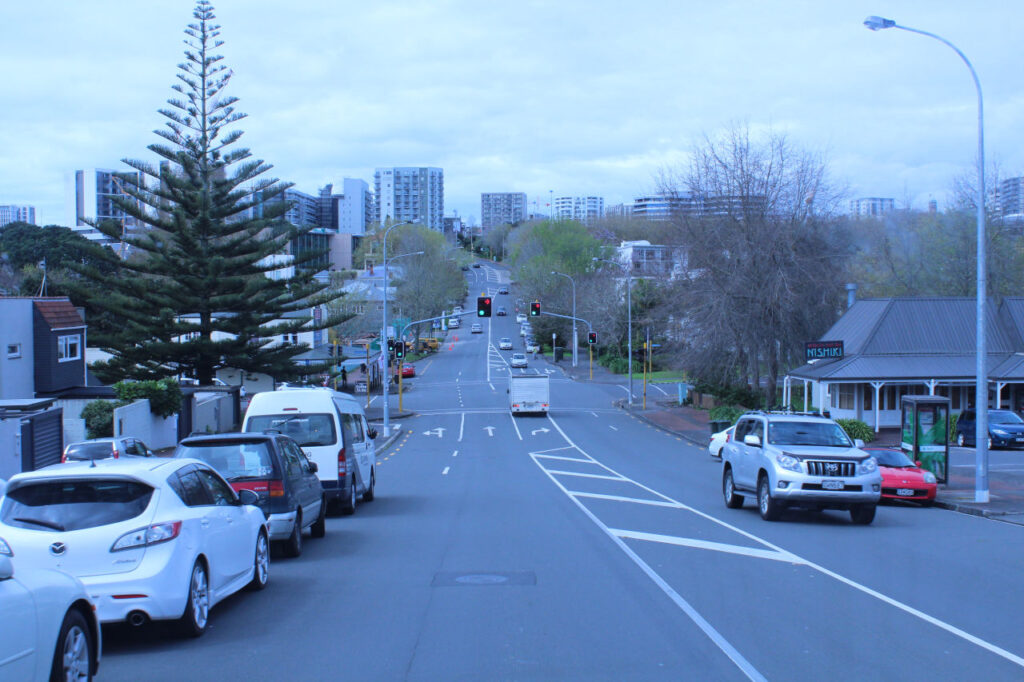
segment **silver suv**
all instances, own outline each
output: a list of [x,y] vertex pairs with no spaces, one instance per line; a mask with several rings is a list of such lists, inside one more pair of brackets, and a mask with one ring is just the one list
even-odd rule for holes
[[755,412],[743,415],[736,424],[734,435],[723,449],[723,493],[727,507],[741,508],[745,493],[756,497],[759,511],[764,520],[776,520],[788,506],[811,509],[848,509],[854,524],[869,524],[873,521],[881,490],[881,476],[876,460],[858,448],[863,446],[862,440],[853,441],[837,423],[825,417],[804,414]]

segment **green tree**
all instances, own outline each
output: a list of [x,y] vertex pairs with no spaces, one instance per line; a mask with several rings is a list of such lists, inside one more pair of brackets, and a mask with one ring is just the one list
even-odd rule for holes
[[[281,219],[290,206],[277,198],[291,185],[261,177],[272,166],[252,158],[248,149],[233,147],[243,133],[233,126],[246,115],[235,110],[237,98],[224,94],[232,74],[213,51],[224,44],[209,0],[198,0],[188,27],[184,62],[178,65],[178,83],[171,87],[177,93],[160,112],[166,119],[166,128],[154,132],[165,141],[147,148],[163,159],[158,168],[137,159],[123,161],[142,174],[127,173],[121,178],[128,198],[116,200],[119,207],[149,229],[124,238],[137,256],[121,261],[108,252],[107,261],[117,264],[116,273],[108,275],[96,267],[75,266],[91,283],[80,292],[91,305],[110,312],[119,321],[89,338],[112,355],[111,361],[93,366],[103,379],[156,379],[181,373],[193,375],[202,383],[211,383],[218,368],[227,367],[268,374],[281,381],[324,370],[320,366],[300,367],[292,359],[307,349],[302,345],[275,343],[282,335],[329,327],[339,320],[327,316],[315,325],[309,310],[336,297],[302,265],[321,256],[313,250],[294,257],[295,276],[274,280],[265,275],[282,267],[267,257],[286,253],[287,245],[313,228],[291,226]],[[99,224],[96,229],[120,241],[120,226]]]

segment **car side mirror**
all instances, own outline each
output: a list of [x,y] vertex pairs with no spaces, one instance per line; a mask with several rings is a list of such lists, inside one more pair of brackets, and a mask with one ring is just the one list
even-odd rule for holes
[[254,491],[247,489],[238,491],[238,498],[241,504],[246,505],[258,506],[259,500],[259,496]]
[[311,473],[317,473],[319,468],[318,469],[318,464],[314,461],[309,460],[308,463],[309,469]]
[[747,434],[743,440],[744,444],[754,447],[761,447],[761,441],[758,435],[752,434]]
[[854,442],[854,446],[857,448],[862,448],[865,446],[865,442],[861,439],[855,439]]
[[369,428],[367,432],[367,434],[371,440],[375,440],[377,438],[378,434],[377,430],[373,428]]

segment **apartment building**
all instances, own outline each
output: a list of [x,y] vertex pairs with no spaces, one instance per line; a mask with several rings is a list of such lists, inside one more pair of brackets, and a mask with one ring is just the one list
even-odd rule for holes
[[375,209],[374,210],[375,222],[381,226],[390,222],[411,221],[440,232],[443,228],[444,204],[444,180],[443,169],[432,167],[391,167],[376,169],[374,179]]
[[22,222],[34,225],[36,224],[36,214],[35,207],[31,206],[5,205],[0,205],[0,228],[12,222]]
[[527,198],[525,193],[507,192],[481,193],[481,226],[485,230],[505,224],[515,225],[525,220],[527,213]]

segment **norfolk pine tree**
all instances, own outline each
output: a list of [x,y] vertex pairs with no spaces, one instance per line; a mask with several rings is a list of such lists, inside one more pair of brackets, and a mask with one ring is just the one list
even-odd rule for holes
[[91,305],[110,312],[120,323],[90,330],[90,341],[113,355],[109,361],[92,366],[103,380],[150,379],[183,374],[195,376],[202,384],[211,383],[218,368],[227,367],[267,374],[281,381],[324,371],[324,366],[298,367],[292,359],[307,350],[305,345],[277,344],[282,335],[330,327],[349,316],[327,316],[315,325],[308,311],[337,297],[303,265],[322,254],[310,251],[294,258],[295,276],[274,281],[265,274],[282,266],[262,260],[269,256],[285,253],[288,242],[313,228],[292,226],[282,219],[289,206],[279,196],[291,185],[261,177],[272,165],[252,159],[248,148],[230,148],[243,134],[231,126],[246,116],[234,109],[237,98],[222,94],[232,74],[212,52],[223,44],[210,1],[198,0],[187,30],[185,61],[178,66],[176,93],[159,112],[166,118],[166,129],[154,131],[167,142],[147,147],[163,159],[158,168],[139,160],[123,160],[148,180],[140,183],[133,172],[122,176],[126,197],[117,201],[120,208],[150,229],[123,237],[119,225],[95,225],[110,238],[123,239],[133,250],[132,256],[118,263],[118,271],[113,277],[92,266],[80,269],[92,284],[83,292]]

